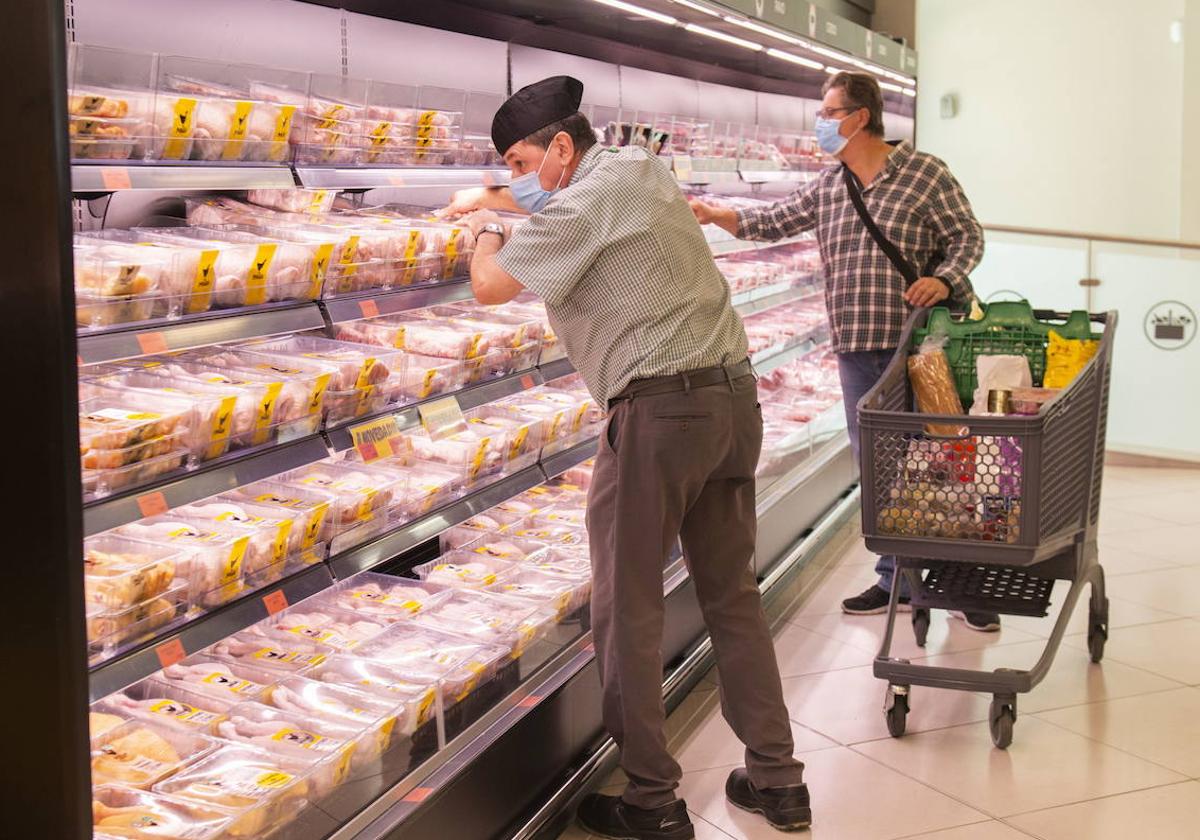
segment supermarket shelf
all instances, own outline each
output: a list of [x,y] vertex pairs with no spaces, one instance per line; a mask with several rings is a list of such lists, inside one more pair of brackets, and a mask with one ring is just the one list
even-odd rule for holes
[[348,190],[359,190],[395,187],[447,187],[502,186],[510,183],[510,171],[506,168],[464,168],[448,166],[442,167],[323,167],[298,165],[295,170],[298,181],[303,187]]
[[464,279],[456,279],[448,282],[383,291],[361,295],[336,297],[323,300],[321,304],[333,324],[381,315],[393,314],[413,309],[451,303],[471,299],[473,295],[469,281]]
[[810,236],[800,235],[771,242],[730,239],[709,243],[712,252],[715,257],[746,253],[786,246],[801,242],[812,241]]
[[534,465],[476,490],[453,502],[374,540],[339,553],[330,558],[329,564],[335,578],[339,580],[372,568],[436,536],[451,526],[458,524],[509,498],[543,482],[546,476],[538,466]]
[[598,439],[592,439],[585,442],[559,452],[549,455],[543,455],[541,465],[548,479],[553,478],[596,455],[598,447]]
[[543,364],[539,367],[545,383],[557,379],[575,373],[575,368],[568,358],[564,357]]
[[324,439],[316,434],[244,454],[234,453],[189,473],[137,488],[128,492],[96,500],[84,505],[84,533],[89,536],[143,518],[147,511],[163,510],[183,505],[308,464],[328,456],[328,449]]
[[742,317],[768,310],[781,305],[802,301],[822,294],[822,290],[811,286],[793,287],[786,283],[781,283],[740,294],[733,297],[734,307]]
[[89,697],[94,701],[148,676],[163,666],[200,650],[248,626],[266,618],[284,607],[309,597],[333,584],[327,565],[321,563],[302,570],[276,584],[253,592],[227,605],[192,619],[175,632],[155,639],[123,655],[90,668]]
[[765,374],[804,355],[812,350],[826,338],[825,328],[821,327],[804,336],[798,336],[786,344],[760,351],[752,356],[752,364],[759,375]]
[[203,163],[153,164],[135,164],[127,165],[74,163],[71,168],[73,191],[77,193],[104,193],[133,189],[156,190],[239,190],[265,188],[293,188],[296,184],[292,169],[285,165],[208,165]]
[[328,429],[326,433],[331,446],[336,451],[344,451],[352,447],[350,429],[355,426],[391,415],[395,417],[399,430],[403,431],[419,424],[419,406],[451,397],[455,398],[464,411],[529,389],[544,382],[539,369],[533,368],[457,391],[433,396],[428,399],[399,408],[356,419],[352,422]]
[[209,313],[204,316],[140,325],[136,328],[98,333],[84,333],[79,336],[77,352],[81,363],[90,364],[151,354],[298,331],[323,328],[325,323],[318,305],[311,302],[289,302],[246,309]]
[[819,171],[775,170],[762,170],[740,169],[739,173],[742,180],[746,183],[756,184],[765,183],[779,183],[783,182],[794,183],[807,183],[818,175]]

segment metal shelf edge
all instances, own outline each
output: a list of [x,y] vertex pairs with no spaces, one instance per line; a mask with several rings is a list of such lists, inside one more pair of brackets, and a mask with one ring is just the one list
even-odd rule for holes
[[103,498],[87,503],[84,510],[84,534],[88,536],[142,519],[142,502],[146,497],[161,494],[168,508],[180,506],[317,461],[328,456],[328,449],[322,437],[315,434],[240,457],[235,454],[228,460],[155,484],[148,485],[118,496]]
[[[800,287],[798,288],[790,288],[761,297],[755,298],[752,293],[742,293],[750,298],[735,304],[735,309],[740,315],[745,316],[766,311],[785,304],[802,301],[817,294],[819,290],[812,287]],[[737,297],[742,298],[742,294]]]
[[414,309],[463,301],[473,297],[469,281],[462,279],[455,279],[447,282],[389,290],[383,290],[356,296],[325,299],[321,303],[332,323],[341,323],[381,315],[393,314]]
[[554,478],[569,469],[595,456],[598,448],[598,438],[594,438],[559,452],[543,456],[541,463],[547,478]]
[[359,189],[443,186],[503,186],[511,181],[510,171],[506,168],[432,167],[328,167],[297,165],[295,169],[298,181],[303,187],[338,189]]
[[765,351],[761,351],[752,357],[752,364],[759,375],[765,374],[806,354],[814,349],[828,337],[819,329],[800,339],[792,342],[780,348],[771,348]]
[[90,668],[89,697],[93,702],[144,678],[163,667],[171,660],[160,658],[160,652],[178,642],[186,655],[191,655],[229,635],[264,619],[277,610],[268,608],[267,599],[282,591],[285,604],[294,604],[331,586],[333,581],[328,568],[323,562],[304,569],[275,584],[253,592],[212,612],[198,616],[175,631],[154,639],[139,648]]
[[326,324],[316,303],[301,303],[296,305],[252,311],[241,310],[224,315],[217,313],[201,319],[143,326],[132,329],[94,334],[81,334],[78,339],[78,356],[83,364],[92,364],[174,350],[182,350],[224,342],[323,328]]
[[565,357],[547,362],[539,366],[539,369],[545,382],[549,382],[555,379],[570,375],[576,372],[574,366],[568,358]]
[[283,164],[277,165],[245,166],[194,164],[147,164],[131,161],[124,164],[73,163],[71,167],[72,188],[75,193],[106,193],[130,189],[155,190],[294,188],[295,180],[291,167]]

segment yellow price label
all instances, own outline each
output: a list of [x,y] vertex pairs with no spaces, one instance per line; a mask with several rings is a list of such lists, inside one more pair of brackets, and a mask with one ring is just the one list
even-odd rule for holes
[[254,259],[247,277],[247,283],[246,304],[253,305],[264,303],[266,299],[266,279],[270,272],[271,266],[278,247],[277,243],[264,243],[258,246]]
[[164,146],[162,156],[166,159],[181,159],[190,148],[189,141],[191,140],[194,127],[194,116],[197,103],[195,99],[181,97],[175,101],[172,111],[171,126],[167,133],[168,139]]
[[249,120],[253,107],[253,103],[248,101],[236,101],[225,145],[222,154],[222,160],[240,160],[243,155],[244,143],[249,125]]
[[310,286],[307,297],[314,300],[320,298],[326,276],[334,245],[333,243],[322,243],[314,253],[310,270]]
[[204,250],[200,254],[193,280],[192,288],[188,301],[187,312],[192,313],[205,312],[210,308],[215,279],[215,264],[220,254],[219,250]]
[[255,423],[255,431],[253,439],[255,446],[266,442],[270,435],[270,429],[273,424],[276,406],[283,386],[281,381],[268,384],[256,412]]
[[210,460],[219,456],[227,450],[232,424],[233,413],[236,407],[236,396],[223,398],[213,414],[210,426],[209,443],[207,454]]

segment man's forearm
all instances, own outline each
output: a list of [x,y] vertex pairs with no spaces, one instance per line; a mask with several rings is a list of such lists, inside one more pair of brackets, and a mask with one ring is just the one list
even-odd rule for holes
[[738,233],[738,218],[737,211],[733,208],[723,207],[713,209],[712,223],[736,237]]
[[511,191],[508,187],[490,187],[485,189],[482,201],[483,209],[505,212],[522,213],[528,212],[516,204]]
[[486,305],[491,305],[505,303],[513,299],[522,289],[521,285],[496,264],[494,257],[504,243],[499,236],[485,232],[477,238],[470,268],[470,274],[472,291],[477,301]]

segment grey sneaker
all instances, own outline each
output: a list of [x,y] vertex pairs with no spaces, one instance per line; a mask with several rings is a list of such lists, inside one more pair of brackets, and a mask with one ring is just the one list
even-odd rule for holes
[[[841,607],[844,613],[854,615],[872,615],[886,612],[890,601],[890,593],[873,584],[865,591],[859,595],[843,600]],[[910,598],[902,595],[899,600],[898,611],[903,612],[911,611]]]
[[998,632],[1001,628],[1000,617],[997,613],[953,611],[949,611],[950,616],[963,621],[968,628],[980,632]]

